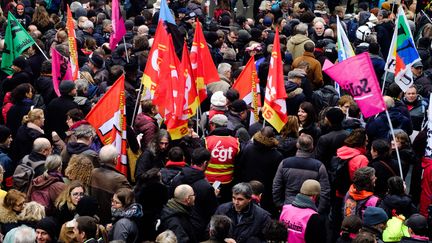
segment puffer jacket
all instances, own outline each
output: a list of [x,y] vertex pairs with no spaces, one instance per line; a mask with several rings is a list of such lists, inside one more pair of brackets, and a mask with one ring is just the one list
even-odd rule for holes
[[366,152],[364,148],[352,148],[347,146],[343,146],[337,150],[337,157],[338,157],[344,160],[349,159],[348,165],[350,178],[352,180],[355,171],[360,168],[365,167],[367,166],[369,162],[367,158],[364,154]]
[[298,57],[302,56],[304,52],[304,44],[307,42],[312,42],[312,40],[305,35],[300,34],[296,34],[289,39],[287,43],[287,50],[291,53],[292,57],[293,61],[294,60]]
[[158,131],[158,127],[155,119],[152,117],[144,113],[139,113],[135,119],[134,128],[137,134],[142,133],[143,135],[142,139],[141,140],[141,148],[144,150],[150,142],[155,136]]
[[173,231],[177,238],[177,243],[193,243],[198,242],[195,235],[195,229],[191,221],[191,208],[183,205],[179,203],[173,199],[170,199],[167,203],[162,210],[161,215],[161,230],[169,230]]
[[427,219],[428,215],[428,207],[432,202],[432,159],[430,158],[424,157],[422,160],[423,175],[421,185],[420,203],[419,210],[420,214],[426,217]]
[[111,231],[109,231],[109,240],[114,241],[118,240],[121,241],[134,243],[139,242],[139,229],[136,220],[139,220],[143,215],[143,213],[141,205],[136,203],[132,203],[128,208],[124,209],[117,210],[112,208],[111,211],[113,218],[113,227]]
[[286,158],[280,163],[273,182],[273,200],[277,207],[287,204],[291,204],[295,197],[300,191],[300,189],[304,181],[308,179],[313,179],[319,181],[321,185],[321,189],[320,200],[318,210],[319,213],[324,213],[328,210],[330,201],[330,186],[327,171],[324,165],[319,161],[311,157],[311,154],[299,150],[295,157]]

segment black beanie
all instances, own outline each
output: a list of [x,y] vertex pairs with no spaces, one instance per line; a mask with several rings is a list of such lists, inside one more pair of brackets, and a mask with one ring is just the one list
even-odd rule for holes
[[340,125],[344,119],[345,115],[344,114],[340,108],[332,107],[334,108],[330,108],[326,113],[326,117],[332,125]]
[[54,219],[55,218],[49,217],[45,217],[37,223],[36,228],[37,229],[41,229],[47,232],[50,237],[51,237],[52,241],[53,242],[57,242],[57,238],[59,234],[58,229],[59,228],[58,225]]

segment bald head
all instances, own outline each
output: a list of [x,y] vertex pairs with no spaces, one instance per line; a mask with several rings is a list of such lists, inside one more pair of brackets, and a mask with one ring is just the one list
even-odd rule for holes
[[[45,155],[49,155],[51,151],[51,144],[49,140],[45,138],[37,138],[33,143],[33,151],[39,153],[43,154],[48,153],[48,154]],[[49,150],[49,153],[48,152]]]
[[138,35],[143,35],[147,36],[149,32],[149,28],[145,25],[140,25],[142,26],[139,26],[137,31],[138,33]]
[[388,96],[384,96],[383,98],[386,105],[387,109],[393,108],[395,105],[394,99],[392,97]]
[[194,192],[192,187],[188,185],[184,184],[183,184],[176,187],[174,193],[174,199],[178,202],[185,205],[194,205],[192,204],[194,203],[190,204],[190,202],[191,198],[194,197]]

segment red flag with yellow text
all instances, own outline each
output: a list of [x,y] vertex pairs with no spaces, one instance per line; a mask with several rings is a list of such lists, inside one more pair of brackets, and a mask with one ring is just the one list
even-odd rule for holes
[[284,84],[283,70],[280,45],[279,34],[278,30],[276,28],[275,34],[273,48],[271,55],[269,71],[268,73],[267,82],[265,93],[264,105],[262,110],[263,118],[268,121],[279,133],[287,121],[288,117],[285,98],[286,100],[287,96]]
[[142,82],[144,87],[144,93],[150,92],[152,97],[153,96],[157,85],[159,82],[160,67],[164,66],[165,61],[164,56],[168,55],[167,54],[168,42],[168,34],[163,24],[163,21],[159,21],[156,32],[153,44],[149,54],[142,78]]
[[72,79],[74,80],[78,79],[79,70],[78,59],[77,46],[75,30],[75,25],[73,19],[72,14],[70,10],[69,5],[67,5],[67,16],[66,27],[68,35],[68,41],[70,57],[69,57],[72,73]]
[[170,133],[172,139],[174,140],[182,138],[188,132],[187,125],[188,116],[187,111],[188,108],[187,97],[185,97],[186,83],[184,72],[181,68],[180,62],[176,54],[171,35],[169,35],[168,41],[169,41],[167,53],[164,57],[164,65],[161,66],[160,73],[160,80],[164,81],[157,84],[154,96],[153,103],[158,106],[160,114],[164,117],[168,132]]
[[191,64],[195,79],[199,96],[201,103],[207,96],[206,85],[213,82],[219,81],[220,79],[211,55],[206,41],[203,32],[200,21],[196,21],[196,25],[193,42],[191,50],[190,55]]
[[104,145],[113,144],[116,148],[120,156],[116,168],[120,172],[126,176],[128,170],[126,148],[126,135],[125,96],[125,87],[124,89],[125,78],[123,74],[111,87],[96,104],[91,110],[85,119],[96,129],[96,132]]
[[253,114],[250,118],[250,124],[252,124],[259,121],[258,114],[261,107],[261,101],[260,94],[259,81],[257,75],[255,61],[254,56],[252,56],[236,80],[232,87],[238,91],[241,99],[242,99],[249,105],[253,108]]
[[191,64],[189,54],[189,52],[187,48],[186,42],[185,42],[183,47],[183,51],[182,56],[181,65],[180,69],[184,71],[183,72],[185,77],[186,85],[185,83],[186,89],[187,101],[188,107],[187,111],[188,117],[189,118],[195,115],[197,110],[200,103],[199,97],[198,96],[197,89],[194,76],[193,76]]

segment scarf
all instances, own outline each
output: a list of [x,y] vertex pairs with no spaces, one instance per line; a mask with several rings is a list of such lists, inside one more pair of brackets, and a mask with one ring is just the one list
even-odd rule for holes
[[175,211],[180,212],[186,214],[190,214],[190,208],[179,203],[172,198],[172,199],[169,200],[166,205],[167,205],[167,207]]
[[300,208],[309,208],[315,210],[313,211],[317,211],[317,208],[314,202],[308,196],[298,193],[295,198],[292,204],[294,206]]

